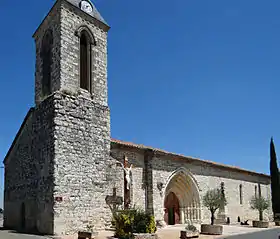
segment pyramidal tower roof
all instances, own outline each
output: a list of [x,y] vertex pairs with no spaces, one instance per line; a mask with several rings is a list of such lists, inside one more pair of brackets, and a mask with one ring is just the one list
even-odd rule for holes
[[[87,1],[92,5],[93,11],[90,13],[88,13],[89,15],[103,23],[108,26],[107,22],[104,19],[98,11],[95,6],[90,0],[85,0]],[[66,0],[66,1],[75,6],[78,8],[80,8],[80,2],[81,4],[82,0]]]

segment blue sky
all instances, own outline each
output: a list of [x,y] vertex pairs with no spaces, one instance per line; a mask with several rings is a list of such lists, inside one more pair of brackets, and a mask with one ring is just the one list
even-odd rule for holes
[[[269,174],[269,140],[272,135],[275,139],[276,150],[280,148],[280,93],[280,20],[279,16],[280,0],[245,0],[226,1],[222,0],[207,1],[197,0],[152,0],[133,1],[121,0],[95,0],[96,5],[103,16],[112,28],[109,33],[108,66],[109,99],[112,121],[112,137],[156,147],[175,152],[236,166]],[[34,103],[34,77],[35,55],[34,43],[31,37],[45,15],[51,7],[54,1],[27,0],[29,1],[0,1],[1,38],[0,69],[1,75],[0,86],[1,90],[0,101],[1,116],[0,121],[0,160],[4,158],[28,110]],[[0,184],[3,189],[3,170]]]

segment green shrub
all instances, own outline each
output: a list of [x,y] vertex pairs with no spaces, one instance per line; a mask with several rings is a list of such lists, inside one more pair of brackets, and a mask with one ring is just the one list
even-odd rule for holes
[[127,210],[123,210],[115,214],[115,219],[114,217],[115,225],[115,236],[121,239],[127,239],[132,238],[132,228],[134,219],[133,214],[133,213]]
[[116,213],[114,218],[115,224],[115,236],[122,239],[128,239],[132,238],[134,232],[135,233],[154,233],[156,230],[156,226],[155,222],[154,217],[146,213],[142,210],[136,209],[132,209],[134,210],[123,210]]
[[150,216],[149,219],[149,221],[147,227],[147,233],[155,233],[157,229],[156,226],[156,224],[154,216]]

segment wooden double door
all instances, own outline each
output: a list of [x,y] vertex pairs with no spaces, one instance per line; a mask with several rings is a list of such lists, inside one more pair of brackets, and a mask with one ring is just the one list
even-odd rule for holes
[[179,205],[179,201],[176,195],[172,192],[166,197],[165,202],[165,213],[164,218],[165,222],[169,225],[173,225],[181,223],[180,222],[180,216]]

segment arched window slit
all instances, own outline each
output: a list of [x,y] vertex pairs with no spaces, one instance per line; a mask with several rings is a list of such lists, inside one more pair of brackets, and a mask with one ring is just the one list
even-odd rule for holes
[[42,87],[42,95],[45,96],[49,95],[51,92],[51,76],[52,58],[53,42],[53,38],[52,31],[48,29],[44,36],[42,41],[41,50],[42,68],[42,83],[41,81]]

